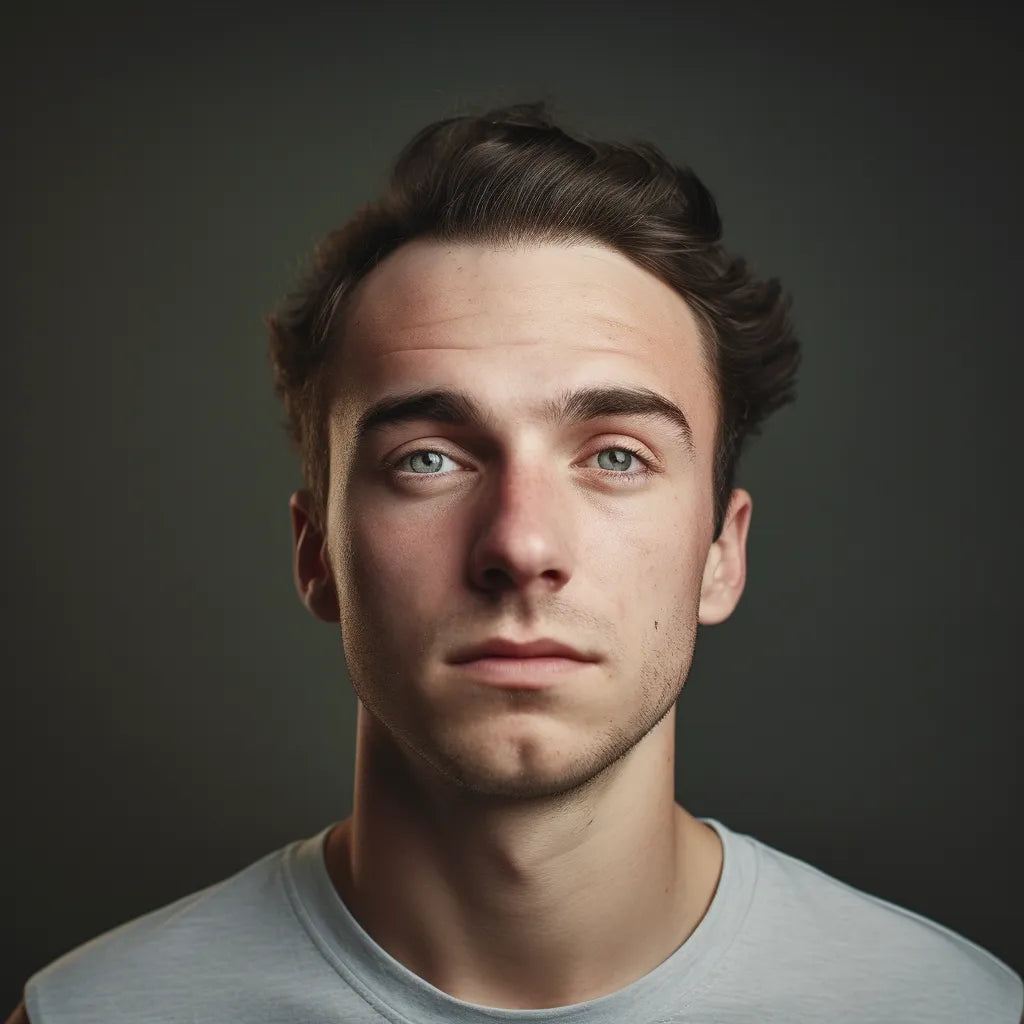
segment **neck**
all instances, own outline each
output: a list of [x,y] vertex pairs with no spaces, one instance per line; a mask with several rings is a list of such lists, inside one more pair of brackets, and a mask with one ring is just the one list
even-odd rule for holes
[[674,709],[627,755],[583,789],[554,798],[520,801],[496,800],[469,793],[442,779],[396,743],[360,705],[357,743],[354,811],[327,838],[326,863],[338,893],[365,931],[395,959],[442,991],[467,1002],[510,1009],[548,1008],[591,1000],[622,988],[651,971],[683,943],[705,914],[718,881],[722,857],[719,837],[674,802]]

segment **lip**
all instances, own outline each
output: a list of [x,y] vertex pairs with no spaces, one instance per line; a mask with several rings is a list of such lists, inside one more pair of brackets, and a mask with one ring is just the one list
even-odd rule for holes
[[[571,661],[586,663],[597,661],[597,657],[581,652],[570,646],[552,638],[541,638],[525,642],[520,642],[501,637],[494,637],[456,652],[449,660],[454,664],[462,664],[486,660],[498,660],[535,662],[540,660]],[[534,665],[534,669],[542,669],[541,665]]]
[[514,657],[500,656],[487,656],[457,663],[455,667],[483,683],[507,688],[537,690],[545,688],[569,675],[580,671],[590,666],[592,662],[570,657],[552,656]]

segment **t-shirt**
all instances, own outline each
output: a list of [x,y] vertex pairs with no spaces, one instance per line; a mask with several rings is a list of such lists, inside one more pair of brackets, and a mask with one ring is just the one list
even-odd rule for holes
[[32,1024],[381,1024],[493,1024],[496,1020],[538,1024],[798,1024],[813,1022],[872,1024],[1019,1024],[1024,998],[1021,977],[993,955],[939,924],[855,889],[798,860],[711,819],[703,819],[722,837],[723,863],[719,883],[706,914],[685,942],[657,967],[622,989],[586,1002],[549,1009],[498,1009],[458,1000],[418,977],[380,947],[350,914],[330,880],[323,854],[328,829],[283,847],[227,879],[120,926],[69,952],[28,979],[25,1002]]

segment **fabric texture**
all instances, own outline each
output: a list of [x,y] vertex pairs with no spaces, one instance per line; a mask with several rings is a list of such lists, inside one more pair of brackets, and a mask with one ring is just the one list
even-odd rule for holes
[[492,1024],[497,1021],[548,1024],[798,1024],[809,1022],[873,1024],[1019,1024],[1024,996],[1021,978],[994,955],[937,923],[850,887],[799,860],[706,817],[723,841],[722,877],[706,914],[689,938],[665,962],[623,989],[584,1003],[536,1011],[489,1008],[455,999],[412,973],[374,942],[348,911],[331,883],[322,852],[329,828],[268,855],[228,879],[126,923],[69,952],[29,978],[25,1002],[32,1024],[341,1024]]

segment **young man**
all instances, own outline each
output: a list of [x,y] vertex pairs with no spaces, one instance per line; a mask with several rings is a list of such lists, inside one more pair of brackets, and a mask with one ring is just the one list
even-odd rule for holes
[[359,700],[353,815],[265,858],[230,879],[124,925],[65,956],[30,979],[20,1017],[41,1024],[132,1021],[535,1022],[929,1021],[1015,1024],[1022,1014],[1021,978],[990,954],[939,925],[855,890],[714,820],[698,820],[674,801],[675,705],[691,664],[698,624],[719,624],[733,612],[744,588],[752,496],[732,484],[742,443],[776,407],[791,400],[799,353],[778,282],[758,280],[722,247],[715,203],[698,179],[648,146],[621,147],[568,136],[535,104],[428,126],[401,153],[387,194],[326,240],[303,287],[271,322],[271,357],[308,487],[291,497],[296,588],[313,615],[340,626],[346,662]]

